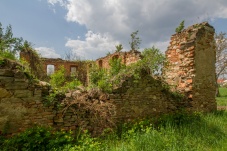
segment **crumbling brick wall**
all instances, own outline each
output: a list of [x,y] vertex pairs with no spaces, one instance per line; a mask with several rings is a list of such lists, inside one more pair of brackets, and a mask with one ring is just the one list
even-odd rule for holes
[[[88,61],[73,61],[65,60],[58,58],[41,58],[42,70],[43,72],[41,77],[37,77],[45,80],[48,74],[48,67],[51,68],[52,72],[54,72],[60,69],[61,66],[63,66],[65,70],[65,76],[68,77],[72,77],[72,76],[76,77],[85,85],[87,85],[88,79],[87,74],[88,67],[87,69]],[[28,62],[31,61],[27,52],[20,52],[20,58],[22,58]],[[52,67],[52,68],[49,66],[50,64]]]
[[135,51],[123,52],[116,52],[112,54],[106,56],[98,59],[96,61],[96,65],[97,63],[98,67],[108,69],[110,68],[109,61],[110,63],[110,60],[115,58],[116,59],[120,58],[122,62],[122,64],[125,64],[126,66],[136,62],[141,59],[141,53],[139,51],[133,50]]
[[[59,59],[47,58],[42,58],[43,68],[43,69],[46,75],[47,73],[47,69],[48,65],[53,65],[55,71],[59,70],[61,66],[63,66],[66,72],[66,76],[72,76],[72,75],[76,77],[85,85],[87,84],[87,62],[85,61],[71,61],[65,60],[58,58]],[[74,69],[76,70],[73,70]]]
[[[124,122],[139,118],[153,117],[174,112],[180,109],[185,109],[191,111],[200,111],[207,112],[216,110],[215,91],[215,53],[214,30],[208,23],[204,23],[194,25],[185,30],[172,36],[170,44],[166,53],[168,64],[165,66],[164,73],[165,80],[169,85],[172,91],[178,91],[187,98],[182,98],[169,91],[162,81],[155,79],[145,72],[141,74],[141,78],[136,83],[132,76],[125,79],[118,88],[114,89],[112,94],[101,103],[110,102],[115,106],[116,110],[115,118],[117,122]],[[63,113],[52,106],[47,107],[43,103],[43,94],[49,89],[34,82],[34,80],[22,71],[17,68],[18,64],[10,61],[4,60],[0,67],[0,132],[5,129],[8,123],[9,133],[16,133],[34,124],[49,125],[55,128],[68,130],[77,128],[76,126],[81,125],[78,121],[78,117],[82,117],[84,120],[82,124],[87,126],[96,130],[93,123],[89,123],[93,117],[87,115],[86,111],[76,111],[68,110]],[[132,54],[130,59],[124,63],[135,62],[137,57],[136,53],[134,57]],[[112,57],[118,53],[113,53]],[[108,58],[103,58],[108,62]],[[77,104],[74,109],[78,109]],[[59,60],[59,66],[61,64]]]
[[198,111],[209,111],[216,110],[215,91],[215,49],[214,32],[214,28],[206,22],[202,23],[193,25],[179,33],[173,35],[171,38],[170,44],[166,52],[166,56],[168,63],[165,68],[164,73],[165,80],[170,86],[173,91],[177,91],[187,96],[190,100],[189,110]]
[[29,77],[29,75],[23,72],[21,67],[19,64],[5,59],[3,65],[0,66],[0,133],[6,129],[8,133],[16,133],[21,131],[29,127],[33,124],[38,123],[36,124],[48,125],[53,126],[53,120],[54,114],[53,107],[45,107],[42,102],[42,98],[43,94],[48,93],[50,87],[46,86],[42,86],[42,84]]

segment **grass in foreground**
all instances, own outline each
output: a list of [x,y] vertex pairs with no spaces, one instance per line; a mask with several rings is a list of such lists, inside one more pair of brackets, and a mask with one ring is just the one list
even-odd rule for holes
[[179,151],[186,150],[190,151],[195,150],[195,151],[214,150],[221,151],[227,150],[227,113],[223,111],[218,111],[220,112],[205,115],[195,114],[193,116],[189,115],[178,115],[174,117],[167,117],[160,126],[156,129],[149,127],[143,127],[140,132],[136,131],[132,129],[124,133],[122,138],[118,141],[114,140],[115,141],[107,140],[106,143],[106,147],[102,150],[121,151],[164,151],[162,150],[171,151]]
[[218,107],[219,106],[227,106],[227,88],[223,87],[221,87],[219,88],[220,96],[221,97],[216,97]]
[[[217,111],[217,112],[204,115],[197,113],[191,115],[179,113],[179,114],[171,116],[170,115],[161,117],[158,122],[154,126],[148,121],[144,121],[136,123],[133,125],[130,124],[121,126],[115,133],[106,135],[99,138],[92,138],[86,133],[82,135],[74,137],[70,134],[58,133],[52,134],[48,131],[40,129],[38,133],[34,131],[30,134],[34,137],[30,137],[24,134],[19,137],[3,141],[2,146],[0,146],[0,150],[8,150],[7,145],[12,148],[14,146],[14,150],[34,150],[34,148],[28,148],[31,147],[35,147],[35,150],[60,150],[71,151],[77,150],[82,151],[135,151],[184,151],[205,151],[223,151],[227,150],[227,112],[223,111]],[[18,144],[21,148],[15,148]],[[37,140],[37,143],[33,142]]]

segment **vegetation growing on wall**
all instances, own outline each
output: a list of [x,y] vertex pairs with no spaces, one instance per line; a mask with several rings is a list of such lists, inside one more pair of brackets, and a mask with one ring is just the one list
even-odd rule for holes
[[[39,54],[32,48],[31,43],[27,42],[29,41],[24,41],[23,45],[20,48],[19,46],[20,53],[23,53],[24,54],[26,58],[21,58],[23,62],[24,61],[28,63],[28,69],[32,75],[36,76],[34,77],[42,78],[43,76],[44,71],[43,70],[41,58]],[[27,59],[25,60],[22,59]]]
[[129,43],[132,51],[133,50],[139,50],[139,46],[141,42],[141,39],[137,36],[139,31],[138,30],[134,32],[132,32],[130,36],[131,36],[131,41]]
[[157,75],[161,75],[161,69],[165,60],[165,58],[163,54],[157,48],[153,47],[151,48],[146,48],[142,53],[142,59],[133,64],[126,66],[123,64],[121,58],[114,58],[109,61],[110,69],[106,70],[108,69],[99,68],[95,65],[91,68],[89,72],[90,74],[90,81],[93,86],[97,86],[102,90],[106,92],[111,92],[111,90],[122,82],[126,77],[130,77],[132,76],[136,79],[138,80],[140,78],[140,74],[142,71],[146,71],[148,73],[152,76]]
[[180,33],[184,28],[184,19],[175,30],[176,33]]

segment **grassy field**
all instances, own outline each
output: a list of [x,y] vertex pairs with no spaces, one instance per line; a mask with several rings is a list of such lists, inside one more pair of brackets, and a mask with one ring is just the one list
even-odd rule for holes
[[[87,143],[79,147],[80,149],[85,151],[89,150],[93,151],[97,150],[104,151],[227,151],[227,113],[224,111],[217,111],[219,112],[202,115],[197,113],[193,115],[179,115],[175,117],[167,117],[159,126],[155,128],[151,125],[152,126],[144,126],[143,124],[139,123],[133,126],[129,129],[123,131],[120,136],[116,134],[108,135],[104,139],[104,137],[95,141],[91,142],[85,140],[82,142],[88,142],[94,146],[89,146]],[[62,150],[70,150],[72,151],[78,149],[78,146],[69,146]]]
[[220,87],[219,90],[221,96],[216,98],[218,106],[227,106],[227,88]]

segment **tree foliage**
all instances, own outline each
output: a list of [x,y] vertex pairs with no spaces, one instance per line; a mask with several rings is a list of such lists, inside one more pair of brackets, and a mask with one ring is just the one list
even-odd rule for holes
[[114,58],[109,61],[110,69],[106,69],[100,68],[99,69],[97,65],[95,65],[91,68],[89,72],[90,77],[89,75],[90,84],[99,88],[104,91],[109,92],[111,91],[113,87],[118,86],[119,86],[122,81],[124,81],[125,78],[133,76],[135,80],[135,81],[139,79],[142,71],[145,71],[152,76],[157,74],[161,74],[161,69],[165,60],[165,58],[163,54],[157,48],[153,47],[151,48],[146,48],[142,53],[142,59],[137,61],[138,62],[126,66],[123,64],[121,58]]
[[117,45],[115,46],[116,50],[116,52],[121,52],[121,51],[123,48],[122,44]]
[[131,37],[131,41],[129,43],[132,51],[133,50],[138,50],[139,48],[140,42],[141,44],[141,39],[137,36],[139,31],[138,30],[134,32],[130,35]]
[[66,72],[63,66],[61,66],[59,70],[56,71],[50,76],[51,80],[50,78],[50,83],[53,87],[58,88],[62,87],[66,81],[65,76],[65,72]]
[[5,33],[4,31],[4,27],[3,29],[1,22],[0,25],[0,55],[7,58],[12,59],[16,59],[16,57],[15,56],[22,44],[23,39],[21,38],[19,38],[13,37],[13,34],[11,25],[8,25],[6,28]]
[[20,58],[23,59],[27,59],[23,61],[26,61],[28,64],[29,72],[37,77],[41,78],[43,74],[44,70],[43,72],[43,67],[40,55],[37,52],[37,51],[32,48],[31,43],[29,43],[29,42],[25,40],[23,44],[23,45],[20,46],[19,49],[22,54],[23,52],[26,57],[27,58]]
[[163,62],[164,64],[165,58],[163,54],[162,54],[158,48],[155,48],[154,46],[151,48],[145,48],[143,52],[142,53],[142,57],[143,57],[141,61],[140,59],[140,64],[141,68],[145,69],[149,73],[152,75],[157,74],[161,74],[161,69],[163,66]]
[[180,33],[184,28],[184,19],[175,30],[176,33]]
[[125,66],[126,65],[122,64],[122,59],[120,58],[112,58],[109,62],[110,67],[110,71],[109,71],[111,76],[117,75],[120,71],[121,70],[125,68]]

